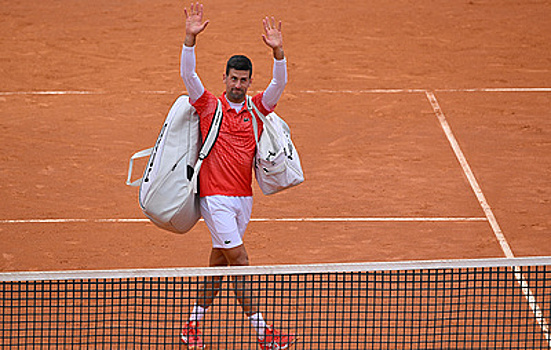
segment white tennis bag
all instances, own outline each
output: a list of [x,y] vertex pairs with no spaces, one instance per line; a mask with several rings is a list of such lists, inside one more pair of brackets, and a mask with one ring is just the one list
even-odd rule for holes
[[[247,99],[247,106],[252,116],[253,127],[257,146],[254,165],[255,167],[255,176],[260,188],[265,195],[273,194],[294,186],[298,185],[304,181],[304,176],[298,153],[291,139],[291,134],[290,129],[283,119],[273,112],[266,116],[263,115],[252,101],[249,96]],[[258,137],[258,125],[253,113],[253,108],[256,113],[263,123],[263,131],[259,141]]]
[[[154,147],[135,153],[130,160],[127,182],[128,186],[140,186],[139,201],[143,212],[154,224],[163,229],[178,233],[184,233],[192,229],[200,218],[198,187],[198,175],[203,161],[209,153],[217,138],[222,118],[222,109],[219,100],[209,132],[202,146],[199,124],[199,116],[189,102],[188,96],[183,95],[178,98],[172,106],[164,123]],[[133,160],[149,156],[148,162],[142,178],[131,182]]]

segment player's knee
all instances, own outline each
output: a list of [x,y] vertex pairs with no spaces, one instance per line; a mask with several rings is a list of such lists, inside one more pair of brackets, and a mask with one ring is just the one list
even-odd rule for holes
[[244,254],[240,254],[230,261],[230,266],[247,266],[249,265],[249,261],[248,256],[245,252]]
[[247,252],[242,244],[241,246],[229,249],[226,250],[226,255],[225,253],[226,259],[227,259],[230,266],[248,266],[249,264],[249,260]]

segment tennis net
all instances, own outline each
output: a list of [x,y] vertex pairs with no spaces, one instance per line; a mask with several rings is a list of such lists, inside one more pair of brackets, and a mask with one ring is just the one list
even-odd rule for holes
[[250,303],[283,335],[297,340],[291,349],[481,349],[551,349],[549,326],[551,303],[551,257],[531,258],[458,260],[242,267],[228,268],[196,268],[0,273],[0,348],[5,349],[146,349],[185,348],[180,339],[180,333],[197,301],[204,306],[205,290],[218,291],[218,296],[199,324],[202,343],[209,349],[258,349],[259,345],[255,329],[245,315],[235,295],[246,295]]

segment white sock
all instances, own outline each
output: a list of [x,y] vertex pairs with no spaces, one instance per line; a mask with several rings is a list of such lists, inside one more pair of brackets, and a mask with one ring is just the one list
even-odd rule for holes
[[266,324],[261,313],[257,313],[250,316],[249,319],[252,325],[256,331],[258,335],[259,339],[263,339],[265,334]]
[[199,322],[204,318],[206,311],[206,309],[202,307],[197,304],[195,304],[192,312],[189,319],[190,322]]

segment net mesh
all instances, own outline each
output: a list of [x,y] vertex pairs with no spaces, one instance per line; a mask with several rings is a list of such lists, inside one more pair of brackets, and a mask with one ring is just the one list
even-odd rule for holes
[[196,302],[203,303],[204,289],[219,292],[199,326],[203,343],[210,349],[258,349],[259,345],[256,332],[235,295],[246,295],[248,302],[262,313],[267,322],[284,335],[295,335],[294,349],[432,349],[451,348],[474,349],[550,349],[549,326],[551,303],[551,258],[534,259],[509,259],[419,263],[414,267],[402,264],[363,264],[211,269],[131,270],[85,272],[80,277],[78,271],[50,273],[0,273],[0,347],[20,349],[80,349],[84,348],[105,349],[159,349],[184,347],[180,340],[180,333]]

